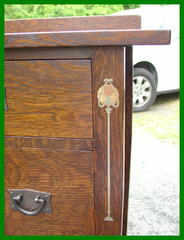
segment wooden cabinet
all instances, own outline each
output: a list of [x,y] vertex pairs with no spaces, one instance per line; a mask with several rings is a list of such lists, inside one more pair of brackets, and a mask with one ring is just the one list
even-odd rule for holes
[[5,82],[6,88],[6,99],[8,106],[8,110],[6,113],[6,135],[15,136],[53,137],[70,138],[93,138],[92,123],[92,103],[91,80],[91,60],[24,60],[22,61],[7,61],[5,64],[5,70],[6,78]]
[[[131,139],[132,79],[132,44],[169,44],[170,31],[156,31],[130,30],[140,28],[140,18],[136,16],[122,17],[110,16],[112,17],[93,17],[6,21],[5,52],[5,89],[6,93],[5,132],[5,235],[125,235],[127,226],[128,197]],[[45,192],[50,198],[51,212],[43,211],[47,200],[39,196],[39,192]],[[32,190],[36,191],[37,198],[32,198]],[[23,190],[19,196],[14,191]],[[35,203],[38,207],[37,211],[32,207]],[[25,191],[31,198],[26,200]],[[37,202],[32,204],[31,200]]]
[[[16,211],[9,211],[10,204],[7,205],[7,216],[6,232],[15,235],[72,235],[94,235],[94,201],[93,178],[93,170],[92,151],[64,150],[44,148],[21,147],[19,148],[6,148],[6,181],[7,179],[6,188],[11,189],[25,189],[29,188],[51,193],[52,214],[43,213],[33,216],[28,216]],[[7,192],[7,194],[7,200],[9,197]]]

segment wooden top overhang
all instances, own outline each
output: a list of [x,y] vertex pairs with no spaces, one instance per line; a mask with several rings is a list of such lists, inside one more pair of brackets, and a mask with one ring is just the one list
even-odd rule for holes
[[81,17],[61,18],[39,19],[15,20],[7,20],[5,23],[5,48],[37,47],[56,47],[61,46],[65,47],[82,46],[94,46],[137,45],[170,44],[170,30],[140,30],[141,24],[141,20],[140,16],[96,16],[94,17]]
[[74,46],[103,46],[114,45],[112,46],[119,45],[141,45],[164,44],[170,44],[170,30],[102,30],[96,31],[74,31],[52,32],[42,32],[20,33],[9,33],[5,34],[5,48],[32,47],[52,47],[61,46],[65,47]]

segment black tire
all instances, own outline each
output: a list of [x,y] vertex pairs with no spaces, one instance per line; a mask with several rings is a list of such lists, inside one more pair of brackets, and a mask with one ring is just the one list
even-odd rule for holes
[[147,70],[143,68],[134,68],[133,81],[133,111],[135,112],[139,112],[147,110],[155,101],[157,95],[156,90],[156,82],[153,75]]

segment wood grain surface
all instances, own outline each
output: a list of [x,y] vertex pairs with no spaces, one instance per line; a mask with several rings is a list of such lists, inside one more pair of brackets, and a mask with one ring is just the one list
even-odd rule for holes
[[19,148],[23,147],[32,148],[40,148],[69,150],[81,150],[92,151],[94,148],[94,140],[92,139],[79,139],[59,138],[31,137],[7,136],[5,138],[5,147],[9,147],[15,148],[13,147]]
[[23,47],[42,47],[71,46],[69,47],[76,46],[105,46],[124,45],[122,46],[129,45],[137,45],[170,44],[170,30],[103,30],[99,31],[95,30],[96,31],[68,31],[58,32],[24,33],[11,33],[5,34],[5,48],[9,48],[14,47],[14,48]]
[[6,101],[9,109],[5,112],[5,135],[16,136],[27,136],[50,137],[83,138],[93,138],[92,123],[92,106],[91,83],[91,60],[68,60],[64,61],[54,60],[32,60],[28,61],[6,61],[5,68]]
[[[122,200],[123,182],[123,150],[124,140],[123,136],[124,128],[124,66],[124,52],[123,47],[103,47],[99,48],[94,48],[92,63],[93,83],[93,93],[94,97],[93,101],[94,105],[94,131],[95,149],[94,153],[95,179],[95,213],[96,235],[121,235]],[[113,222],[104,221],[104,218],[107,217],[107,115],[105,109],[98,106],[97,95],[98,89],[103,85],[106,78],[113,78],[113,85],[118,89],[120,97],[119,98],[120,103],[118,108],[112,108],[111,119],[111,170],[111,210]]]
[[[5,187],[6,204],[5,208],[6,214],[5,221],[6,235],[94,235],[94,202],[93,171],[92,152],[84,151],[66,151],[46,149],[22,148],[6,148],[6,161],[5,166],[6,170]],[[39,191],[47,192],[51,193],[52,214],[41,213],[34,216],[26,216],[18,211],[12,210],[10,209],[10,205],[8,189],[33,189]]]
[[125,161],[124,162],[124,168],[125,170],[123,182],[124,189],[123,200],[123,208],[122,214],[123,212],[122,219],[122,235],[126,235],[127,233],[128,210],[129,189],[130,171],[131,150],[132,130],[132,91],[133,67],[132,50],[133,52],[132,46],[127,46],[129,47],[125,47],[125,126],[124,137],[125,141],[124,156]]
[[43,47],[40,47],[36,48],[6,48],[5,51],[5,60],[25,60],[23,59],[35,60],[40,59],[38,60],[44,59],[42,60],[51,59],[68,59],[66,60],[73,59],[91,59],[91,48],[87,47],[72,47],[68,48],[62,47],[53,47],[47,48]]
[[74,17],[55,18],[39,19],[29,19],[13,20],[9,20],[5,21],[5,32],[13,33],[14,32],[30,32],[61,31],[65,31],[86,30],[90,30],[113,29],[136,29],[141,27],[141,17],[139,16],[133,16],[129,15],[131,16],[108,16]]

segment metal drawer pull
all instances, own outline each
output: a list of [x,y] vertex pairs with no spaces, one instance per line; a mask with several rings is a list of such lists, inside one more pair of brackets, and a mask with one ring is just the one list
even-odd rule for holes
[[39,196],[35,198],[35,202],[37,203],[41,203],[39,207],[35,210],[33,211],[29,211],[20,207],[19,204],[22,200],[23,196],[21,194],[15,197],[13,197],[13,200],[16,208],[21,212],[26,215],[31,216],[35,215],[41,212],[46,202],[45,199],[40,198]]
[[100,87],[97,94],[98,102],[98,106],[101,108],[105,107],[105,110],[107,114],[107,215],[104,219],[104,221],[114,221],[114,220],[111,215],[111,162],[111,144],[110,140],[111,138],[110,134],[111,132],[110,117],[112,109],[112,107],[116,108],[119,107],[119,93],[117,89],[113,84],[113,80],[111,79],[104,79],[104,85]]
[[40,213],[50,213],[52,212],[50,202],[51,194],[49,193],[40,192],[33,190],[26,189],[22,190],[17,190],[11,189],[13,190],[9,190],[10,194],[10,197],[11,207],[13,210],[17,210],[24,214],[28,216],[33,216]]

